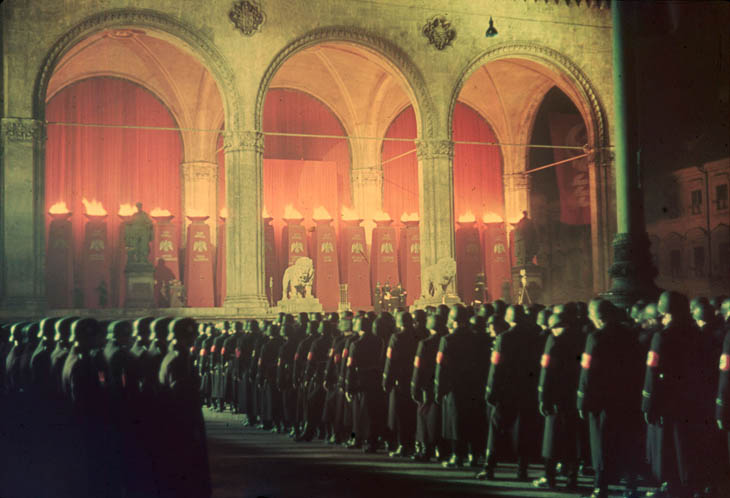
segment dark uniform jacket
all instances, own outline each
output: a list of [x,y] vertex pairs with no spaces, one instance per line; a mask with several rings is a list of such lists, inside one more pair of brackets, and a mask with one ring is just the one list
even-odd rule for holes
[[411,396],[413,400],[419,403],[431,403],[434,399],[434,383],[436,367],[436,358],[442,336],[435,334],[423,340],[418,343],[413,363],[413,371],[411,379]]
[[585,344],[585,336],[579,331],[568,328],[559,336],[550,335],[547,340],[541,360],[541,370],[538,388],[538,400],[549,411],[563,412],[576,410],[576,394],[580,372],[580,360]]
[[539,377],[541,345],[540,337],[531,327],[518,324],[498,336],[495,340],[490,360],[491,366],[486,389],[486,402],[494,406],[528,407],[535,405],[537,381]]
[[413,367],[414,359],[417,347],[417,342],[414,330],[405,330],[392,335],[387,349],[382,382],[383,388],[387,393],[395,388],[396,392],[401,392],[404,396],[408,396],[410,383],[413,373]]
[[719,361],[719,377],[716,401],[715,418],[723,423],[724,430],[730,430],[730,328],[728,328],[725,336]]
[[352,394],[360,392],[379,392],[382,373],[382,363],[381,363],[383,348],[383,344],[380,338],[369,332],[365,333],[352,343],[351,350],[347,359],[345,381],[345,391]]

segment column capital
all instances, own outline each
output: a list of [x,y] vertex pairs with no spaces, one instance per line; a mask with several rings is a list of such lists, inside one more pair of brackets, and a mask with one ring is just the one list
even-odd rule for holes
[[263,155],[264,147],[264,136],[262,132],[253,130],[255,131],[228,131],[224,132],[224,149],[226,152],[237,151],[252,151]]
[[452,160],[454,152],[454,142],[450,140],[426,139],[416,139],[417,155],[420,160],[439,159],[439,158]]
[[528,175],[524,172],[513,172],[511,173],[504,173],[503,176],[506,188],[509,188],[515,190],[529,190],[529,179]]
[[13,142],[32,142],[38,140],[46,139],[46,127],[43,121],[32,118],[27,118],[11,117],[9,118],[2,118],[1,123],[2,135],[5,140]]

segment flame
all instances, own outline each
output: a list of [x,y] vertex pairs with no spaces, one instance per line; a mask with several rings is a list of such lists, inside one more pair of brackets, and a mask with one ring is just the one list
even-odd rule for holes
[[322,206],[319,206],[314,209],[312,219],[315,220],[332,220],[332,217],[326,209]]
[[267,210],[267,209],[264,205],[262,213],[262,218],[272,218],[272,217]]
[[343,206],[341,210],[341,215],[343,220],[348,221],[356,221],[361,219],[357,212],[353,208],[349,208],[345,206]]
[[52,205],[49,209],[49,214],[65,214],[70,213],[70,212],[65,202],[66,201],[61,201]]
[[373,221],[391,221],[392,219],[389,214],[382,211],[382,210],[377,212],[376,212],[374,216],[373,217]]
[[118,213],[119,216],[130,216],[134,215],[137,211],[135,207],[128,203],[120,205],[120,207]]
[[224,207],[220,210],[219,217],[225,220],[228,216],[228,212],[227,207]]
[[419,221],[419,214],[416,212],[408,214],[409,213],[403,213],[400,219],[401,222],[418,221]]
[[165,209],[164,210],[158,207],[156,207],[150,212],[150,216],[153,217],[167,217],[171,216],[171,212],[169,210]]
[[475,222],[476,218],[472,211],[468,210],[466,213],[459,216],[458,221],[460,223],[466,223]]
[[284,219],[289,219],[293,220],[298,219],[303,219],[302,215],[299,211],[294,208],[292,204],[287,204],[285,207],[284,215]]
[[484,214],[482,219],[483,223],[487,224],[492,223],[501,223],[503,222],[503,218],[497,214],[492,212],[488,212]]
[[83,198],[82,201],[86,209],[86,214],[93,216],[106,216],[107,212],[99,201],[93,200],[90,202],[85,198]]
[[187,210],[186,215],[188,217],[192,218],[205,217],[206,215],[202,210],[194,208],[192,208]]

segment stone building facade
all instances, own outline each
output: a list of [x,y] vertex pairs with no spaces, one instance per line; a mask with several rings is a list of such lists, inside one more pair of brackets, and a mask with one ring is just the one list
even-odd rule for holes
[[[502,146],[505,213],[509,221],[530,207],[527,149],[510,144],[528,144],[537,109],[548,90],[557,86],[576,106],[586,126],[588,147],[593,291],[607,290],[611,238],[615,230],[615,198],[612,175],[613,88],[611,50],[611,14],[606,1],[452,0],[387,2],[351,0],[324,2],[198,0],[67,0],[7,0],[2,3],[2,141],[0,250],[2,278],[1,299],[3,310],[32,310],[45,308],[45,107],[51,93],[86,76],[105,75],[127,78],[151,89],[175,114],[181,128],[225,128],[224,139],[227,218],[226,297],[223,314],[240,317],[266,314],[262,212],[263,104],[270,87],[298,88],[324,101],[340,119],[348,135],[382,137],[388,122],[406,105],[412,105],[416,115],[422,268],[454,255],[453,156],[452,118],[457,100],[467,102],[489,122]],[[200,209],[214,215],[215,140],[200,141],[183,133],[184,157],[181,167],[184,209]],[[382,196],[382,175],[376,159],[382,143],[352,140],[351,151],[353,203],[362,214],[372,211]],[[125,65],[97,54],[94,65],[74,68],[74,55],[115,37],[144,37],[149,60],[156,60],[157,76],[149,74],[141,65]],[[220,113],[201,110],[180,95],[175,103],[159,74],[173,80],[186,78],[166,62],[170,45],[200,71],[199,101],[219,101]],[[313,56],[330,68],[326,86],[307,72]],[[379,78],[348,71],[359,66],[377,68]],[[499,35],[484,36],[491,17]],[[356,96],[358,86],[368,92]]]

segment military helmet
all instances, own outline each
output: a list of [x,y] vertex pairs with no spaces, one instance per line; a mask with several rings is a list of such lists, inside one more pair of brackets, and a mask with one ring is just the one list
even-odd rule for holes
[[71,325],[79,318],[74,316],[64,317],[56,322],[54,326],[55,330],[55,341],[65,343],[69,342],[71,333]]
[[507,307],[507,308],[504,314],[504,319],[509,323],[521,323],[524,319],[524,311],[522,306],[516,305],[511,305]]
[[156,341],[160,344],[165,345],[167,344],[168,330],[169,323],[175,318],[167,316],[169,317],[159,317],[153,320],[150,325],[150,340]]
[[397,313],[396,320],[396,326],[405,330],[413,328],[413,317],[409,312],[405,311],[401,311]]
[[150,326],[154,319],[154,317],[148,316],[138,318],[134,321],[132,326],[133,330],[132,335],[143,340],[149,339],[150,333]]
[[92,318],[83,318],[72,322],[70,340],[77,346],[83,349],[86,349],[92,347],[95,340],[101,330],[101,326],[99,322]]
[[498,316],[503,318],[507,309],[507,304],[502,299],[498,299],[492,302],[492,307],[494,311],[494,314]]
[[128,344],[132,334],[132,326],[127,320],[119,320],[118,321],[114,321],[107,326],[107,341],[112,341],[116,343],[124,345]]
[[494,330],[495,335],[499,335],[505,331],[509,330],[509,324],[502,318],[496,315],[491,315],[487,321],[487,327]]
[[548,328],[549,318],[551,315],[551,310],[547,308],[540,310],[537,314],[536,320],[536,324],[542,328]]
[[48,341],[52,341],[55,336],[55,323],[60,320],[56,317],[46,317],[41,320],[39,328],[39,337]]
[[691,310],[692,318],[697,322],[701,321],[704,322],[709,322],[713,318],[714,314],[712,308],[708,302],[698,302]]
[[568,328],[569,324],[567,313],[566,311],[561,311],[563,312],[555,313],[551,314],[548,320],[548,325],[550,329],[559,328]]
[[665,291],[660,295],[657,308],[661,315],[669,314],[675,317],[684,317],[689,315],[689,304],[686,296],[675,291]]
[[10,325],[10,336],[9,340],[17,345],[26,345],[29,341],[29,336],[24,332],[29,322],[18,322]]
[[448,318],[449,322],[455,324],[460,327],[465,326],[469,323],[469,317],[468,310],[462,305],[458,304],[454,304],[451,308]]
[[168,339],[172,347],[179,350],[188,351],[193,344],[196,336],[196,331],[197,327],[196,322],[191,318],[187,317],[185,318],[177,318],[171,321],[168,325],[169,334]]

